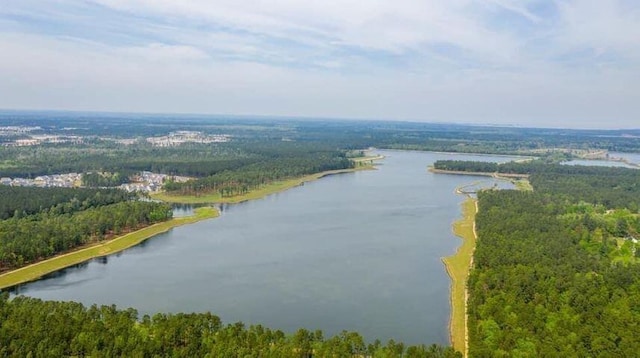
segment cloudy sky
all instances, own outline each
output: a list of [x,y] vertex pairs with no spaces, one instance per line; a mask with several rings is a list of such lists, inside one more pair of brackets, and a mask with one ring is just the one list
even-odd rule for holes
[[174,0],[1,0],[0,5],[0,109],[50,109],[190,113],[274,115],[412,120],[435,122],[479,123],[575,127],[640,128],[640,0]]

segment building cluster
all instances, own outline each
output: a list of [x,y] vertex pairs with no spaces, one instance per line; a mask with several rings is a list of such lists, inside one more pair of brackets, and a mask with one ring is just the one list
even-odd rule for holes
[[[16,178],[4,177],[0,178],[0,185],[15,186],[46,187],[78,187],[82,186],[82,174],[76,173],[66,173],[68,174],[45,175],[37,177],[33,179],[23,178]],[[150,193],[160,191],[165,181],[170,180],[177,182],[185,182],[191,179],[190,177],[162,174],[144,171],[132,177],[132,182],[120,185],[118,188],[131,192],[145,192]]]
[[172,180],[176,182],[186,182],[192,178],[186,177],[155,173],[147,171],[143,171],[138,175],[134,176],[131,183],[123,184],[118,187],[129,192],[135,191],[151,193],[161,190],[163,183],[168,180]]
[[66,143],[79,144],[83,142],[83,138],[79,136],[55,135],[29,135],[29,138],[23,138],[17,139],[3,143],[4,146],[33,146],[42,144],[47,143]]
[[66,174],[62,174],[38,176],[34,179],[20,178],[12,178],[6,177],[0,178],[0,184],[12,186],[25,186],[48,187],[70,187],[79,186],[81,183],[82,174],[74,173],[68,173]]
[[166,136],[154,137],[145,138],[147,139],[145,140],[155,146],[164,147],[178,146],[184,143],[219,143],[228,142],[232,136],[225,134],[208,135],[198,131],[175,131]]
[[42,128],[38,126],[0,126],[0,136],[10,136],[23,135],[33,131],[41,130]]

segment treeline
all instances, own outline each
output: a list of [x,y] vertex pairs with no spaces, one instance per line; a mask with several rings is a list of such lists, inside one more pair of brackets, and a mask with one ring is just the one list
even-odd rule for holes
[[89,208],[107,205],[132,199],[134,195],[121,190],[111,189],[98,190],[96,189],[74,188],[54,188],[22,187],[0,186],[0,220],[7,219],[13,217],[20,217],[35,214],[45,210],[58,214],[65,214],[85,210]]
[[[474,357],[605,356],[630,357],[640,352],[640,340],[634,328],[640,324],[640,313],[636,304],[640,299],[640,266],[632,253],[640,251],[631,241],[612,237],[637,229],[637,211],[606,211],[614,207],[598,207],[583,201],[588,199],[610,195],[612,186],[623,186],[619,177],[611,177],[606,186],[592,187],[588,175],[576,174],[569,180],[588,189],[581,197],[577,192],[567,197],[556,195],[554,190],[560,190],[551,180],[536,183],[534,192],[504,191],[486,191],[478,193],[479,209],[476,221],[479,238],[474,258],[474,266],[469,279],[469,355]],[[628,206],[639,198],[637,194],[618,204]],[[625,261],[618,260],[615,253],[626,254],[629,259]],[[612,214],[615,226],[602,218]],[[579,204],[571,200],[584,200]]]
[[560,167],[567,166],[557,166],[554,171],[536,172],[530,176],[530,181],[534,188],[542,193],[546,193],[565,198],[572,201],[584,201],[596,204],[600,204],[608,208],[627,208],[634,212],[638,212],[640,205],[640,170],[636,169],[597,167],[577,167],[572,172]]
[[334,143],[321,143],[314,141],[285,141],[268,138],[264,139],[241,139],[228,143],[197,144],[193,143],[169,148],[154,147],[144,142],[127,146],[117,146],[107,143],[97,143],[91,146],[79,145],[75,148],[59,145],[53,145],[29,148],[10,148],[0,154],[0,161],[8,164],[0,172],[0,176],[13,177],[33,177],[37,175],[76,172],[83,172],[83,185],[90,187],[105,187],[116,186],[129,181],[130,176],[141,171],[147,171],[199,178],[187,184],[179,183],[168,183],[166,190],[190,194],[198,194],[204,192],[218,192],[225,196],[237,195],[269,182],[329,170],[350,168],[354,165],[346,156],[346,150],[341,149]]
[[112,234],[117,234],[169,219],[172,215],[171,209],[168,205],[154,202],[126,201],[104,206],[94,207],[69,214],[60,213],[50,210],[45,210],[36,214],[24,217],[16,217],[0,221],[0,271],[11,269],[70,250],[84,244],[100,241]]
[[9,147],[0,152],[0,161],[8,164],[0,170],[0,176],[32,178],[36,176],[74,172],[82,173],[99,172],[118,173],[121,178],[101,178],[96,175],[89,176],[87,185],[96,186],[108,186],[103,184],[104,179],[120,179],[112,184],[120,184],[131,175],[143,171],[147,171],[177,175],[200,177],[214,174],[226,170],[232,170],[260,159],[252,156],[245,149],[249,144],[240,143],[236,144],[225,143],[215,144],[194,144],[168,148],[158,148],[144,143],[125,146],[117,146],[111,143],[99,142],[84,145],[46,145],[34,147]]
[[219,318],[209,313],[191,314],[157,314],[152,317],[146,315],[139,321],[137,312],[133,309],[119,310],[114,306],[93,306],[86,308],[79,303],[67,302],[48,302],[20,296],[9,300],[7,293],[0,294],[0,356],[31,357],[60,357],[64,356],[85,357],[290,357],[360,357],[454,358],[463,356],[451,348],[432,345],[409,346],[392,340],[385,344],[378,342],[366,344],[362,336],[353,332],[345,332],[326,339],[321,331],[310,331],[301,329],[291,336],[259,325],[247,327],[241,323],[223,324]]
[[354,163],[348,159],[344,151],[324,151],[287,151],[280,152],[274,151],[263,153],[263,160],[239,168],[233,171],[229,170],[213,175],[184,183],[168,182],[164,187],[166,191],[192,195],[206,192],[218,192],[224,197],[243,194],[251,190],[274,181],[316,173],[329,170],[352,168]]
[[507,174],[528,174],[530,182],[536,191],[562,197],[572,202],[583,201],[612,208],[627,208],[634,212],[640,210],[640,170],[620,167],[586,166],[574,165],[550,164],[540,160],[534,160],[525,162],[487,163],[483,162],[442,160],[434,163],[434,169],[471,172],[492,172]]

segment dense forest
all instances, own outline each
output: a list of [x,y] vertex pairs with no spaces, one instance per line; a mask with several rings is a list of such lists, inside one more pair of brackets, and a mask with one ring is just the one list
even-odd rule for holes
[[610,208],[627,208],[636,213],[640,208],[640,170],[627,168],[552,164],[548,164],[540,160],[536,160],[525,162],[509,162],[500,164],[488,162],[458,161],[445,161],[437,161],[433,164],[435,169],[469,172],[477,172],[511,174],[527,174],[532,185],[538,192],[550,194],[571,201],[583,201],[595,204],[600,204]]
[[13,187],[0,185],[0,221],[12,217],[20,217],[35,214],[45,210],[55,213],[64,214],[85,210],[90,208],[112,204],[133,199],[135,195],[121,190],[111,189],[99,190],[95,189],[73,188],[50,188],[28,187]]
[[246,193],[248,191],[277,180],[297,177],[329,170],[353,168],[354,164],[346,157],[346,151],[327,150],[322,148],[294,145],[279,145],[277,146],[265,146],[260,149],[262,159],[232,170],[226,170],[219,173],[183,183],[176,183],[172,182],[165,184],[164,189],[170,192],[178,192],[184,194],[193,194],[212,191],[220,193],[223,197]]
[[[75,141],[67,143],[46,143],[36,146],[4,146],[0,154],[0,177],[33,177],[46,174],[100,172],[117,173],[114,183],[123,181],[132,174],[145,171],[202,178],[235,171],[275,160],[274,165],[280,166],[282,161],[277,158],[302,157],[320,161],[329,160],[325,165],[334,169],[345,150],[366,148],[370,147],[472,153],[519,154],[539,155],[562,148],[566,150],[599,150],[640,152],[637,130],[620,130],[616,131],[487,127],[443,124],[373,121],[357,121],[256,117],[180,116],[85,113],[0,112],[0,121],[5,125],[34,127],[33,135],[75,136]],[[231,141],[223,143],[185,143],[171,147],[153,146],[146,139],[156,136],[165,136],[177,130],[198,131],[204,135],[226,135]],[[24,137],[25,133],[17,133],[13,136],[0,135],[0,142]],[[88,185],[100,186],[100,178],[94,176]],[[326,156],[316,157],[322,151]],[[309,169],[299,168],[306,173]]]
[[[17,216],[0,221],[0,272],[17,267],[64,252],[82,245],[100,241],[112,235],[136,229],[157,222],[166,220],[172,216],[171,208],[167,205],[153,202],[131,201],[122,201],[117,203],[103,206],[91,207],[81,211],[65,211],[66,205],[58,205],[50,209],[44,209],[38,213],[26,216]],[[77,200],[71,200],[69,205],[84,205]]]
[[219,318],[209,313],[193,314],[157,314],[152,317],[145,316],[140,319],[134,309],[119,310],[114,306],[92,306],[87,308],[76,302],[44,302],[38,299],[19,297],[8,300],[8,293],[0,294],[0,357],[58,357],[67,356],[86,357],[293,357],[351,357],[418,358],[454,358],[463,356],[451,348],[433,345],[407,346],[402,343],[391,340],[385,344],[376,341],[367,345],[362,336],[354,332],[343,332],[335,336],[325,338],[322,331],[310,331],[302,329],[291,335],[259,325],[247,327],[241,323],[223,324]]
[[640,228],[637,206],[640,200],[638,171],[616,168],[550,166],[530,171],[534,192],[504,191],[486,191],[479,193],[479,212],[476,219],[479,238],[469,283],[469,317],[470,357],[546,356],[635,356],[640,349],[640,340],[635,332],[640,318],[636,303],[640,300],[640,247],[635,241]]
[[225,196],[240,194],[264,184],[277,180],[311,174],[327,170],[353,168],[353,163],[346,157],[347,151],[337,149],[328,145],[309,142],[295,142],[269,141],[263,142],[251,140],[234,143],[191,144],[173,148],[159,148],[146,144],[117,147],[101,144],[94,147],[88,145],[73,149],[63,146],[51,146],[43,148],[9,148],[0,154],[0,162],[3,158],[12,165],[0,170],[0,176],[13,177],[33,177],[37,175],[76,172],[83,173],[83,185],[89,187],[105,187],[116,186],[129,181],[129,177],[141,171],[145,171],[198,178],[187,183],[169,182],[165,189],[186,194],[209,192],[217,192]]
[[[586,131],[560,129],[510,128],[418,123],[248,117],[174,116],[0,111],[0,120],[4,126],[34,126],[33,132],[0,135],[0,177],[23,177],[74,172],[84,173],[83,184],[88,187],[116,186],[142,170],[196,178],[186,183],[168,182],[164,189],[179,194],[219,193],[230,197],[274,181],[328,170],[351,168],[348,151],[370,147],[451,152],[533,155],[544,159],[499,164],[456,161],[436,161],[435,169],[528,175],[534,192],[488,191],[479,193],[478,241],[474,267],[469,280],[469,354],[475,357],[524,356],[635,356],[640,349],[636,329],[640,320],[640,247],[635,240],[640,238],[640,171],[621,168],[603,168],[559,165],[576,151],[602,150],[640,153],[640,130]],[[225,324],[212,314],[162,314],[138,317],[136,311],[33,299],[0,294],[0,356],[84,356],[337,357],[461,357],[450,348],[435,346],[407,346],[398,342],[366,344],[360,335],[349,331],[326,339],[320,331],[300,330],[292,336],[260,326],[245,327],[242,323]],[[0,186],[0,272],[172,217],[170,208],[162,204],[137,201],[129,194],[117,190],[17,188]],[[153,145],[148,138],[168,135],[175,130],[198,131],[206,135],[226,135],[227,142],[181,144],[167,147]],[[31,134],[74,137],[67,143],[53,142],[24,147],[11,144],[17,139],[31,138]]]

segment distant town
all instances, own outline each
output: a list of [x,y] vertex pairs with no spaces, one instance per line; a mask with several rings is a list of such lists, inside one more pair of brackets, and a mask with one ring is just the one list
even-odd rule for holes
[[[45,187],[82,187],[82,174],[78,173],[67,173],[63,174],[38,176],[32,179],[28,178],[12,178],[6,177],[0,178],[0,184],[10,186]],[[130,192],[140,192],[151,193],[160,191],[164,182],[170,180],[177,182],[185,182],[193,178],[182,176],[177,176],[144,171],[131,178],[132,182],[119,185],[117,188]]]
[[[12,146],[16,147],[31,146],[54,143],[62,143],[81,144],[85,142],[86,137],[73,135],[43,134],[43,128],[36,126],[0,126],[0,137],[3,146]],[[163,147],[172,147],[187,143],[198,143],[202,144],[217,143],[223,143],[231,141],[231,135],[225,134],[208,134],[198,131],[191,131],[182,130],[170,132],[167,136],[160,136],[141,138],[128,138],[88,137],[93,139],[97,138],[126,145],[131,145],[141,141],[146,142],[154,146]]]

